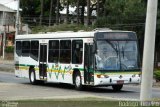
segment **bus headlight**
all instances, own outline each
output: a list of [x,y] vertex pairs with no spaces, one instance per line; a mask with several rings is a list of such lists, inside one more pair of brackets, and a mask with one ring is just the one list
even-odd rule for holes
[[107,75],[97,75],[97,78],[109,78],[109,76]]

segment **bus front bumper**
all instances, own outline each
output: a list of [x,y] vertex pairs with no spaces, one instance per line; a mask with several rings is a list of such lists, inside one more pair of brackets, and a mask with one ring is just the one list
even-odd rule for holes
[[107,77],[100,77],[94,76],[94,86],[103,85],[107,85],[105,86],[109,85],[124,84],[139,84],[141,80],[142,79],[138,76],[132,77],[133,76],[121,77],[116,76],[110,77],[105,78]]

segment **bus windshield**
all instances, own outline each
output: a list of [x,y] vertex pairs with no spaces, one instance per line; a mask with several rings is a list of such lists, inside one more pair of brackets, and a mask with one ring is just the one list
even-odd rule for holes
[[97,53],[95,54],[96,62],[96,69],[99,70],[133,70],[138,69],[138,59],[137,42],[135,41],[122,41],[102,40],[98,40],[97,43]]

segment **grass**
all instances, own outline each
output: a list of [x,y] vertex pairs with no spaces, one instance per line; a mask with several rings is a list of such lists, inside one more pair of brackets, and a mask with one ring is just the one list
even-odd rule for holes
[[118,106],[118,102],[105,99],[99,98],[95,98],[90,97],[86,98],[78,98],[72,99],[74,98],[64,99],[49,99],[41,100],[43,99],[30,100],[26,100],[12,101],[8,101],[2,102],[2,104],[0,103],[0,107],[1,107],[1,105],[8,104],[16,105],[16,107],[106,107],[106,104],[109,107],[113,107]]
[[22,101],[24,102],[20,102],[19,105],[21,107],[52,107],[50,106],[55,107],[104,107],[108,106],[109,107],[113,107],[118,106],[118,102],[114,103],[116,102],[110,101],[105,102],[107,101]]
[[[101,100],[103,101],[99,100],[96,100],[92,98],[86,98],[84,99],[59,99],[55,100],[57,99],[49,100],[28,100],[16,101],[4,102],[2,103],[3,105],[6,104],[10,104],[14,105],[15,103],[16,107],[107,107],[105,106],[110,107],[114,107],[118,106],[119,103],[115,101],[111,101]],[[1,106],[1,102],[0,105]]]
[[[80,98],[72,99],[74,98],[66,99],[52,99],[46,100],[48,99],[42,100],[43,99],[32,100],[28,100],[12,101],[6,101],[0,102],[0,107],[8,104],[15,105],[14,107],[141,107],[141,102],[139,101],[121,101],[111,100],[99,98],[93,98],[90,97],[86,98]],[[153,104],[149,107],[156,107],[157,107],[158,103],[158,101],[156,102],[157,101],[151,103]],[[146,106],[148,107],[150,106]],[[159,104],[160,106],[160,103]]]

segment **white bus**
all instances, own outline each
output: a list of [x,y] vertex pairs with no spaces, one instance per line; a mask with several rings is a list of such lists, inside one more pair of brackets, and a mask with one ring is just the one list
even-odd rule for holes
[[75,85],[75,89],[82,89],[82,86],[88,85],[89,86],[112,86],[113,89],[117,91],[121,90],[124,84],[136,84],[140,83],[140,77],[141,73],[139,67],[140,64],[139,57],[137,38],[135,33],[131,31],[125,31],[103,30],[95,30],[97,31],[85,32],[59,32],[44,34],[36,34],[20,35],[16,36],[15,41],[16,45],[15,46],[15,75],[18,77],[29,78],[31,84],[35,84],[38,82],[47,82],[66,83]]

